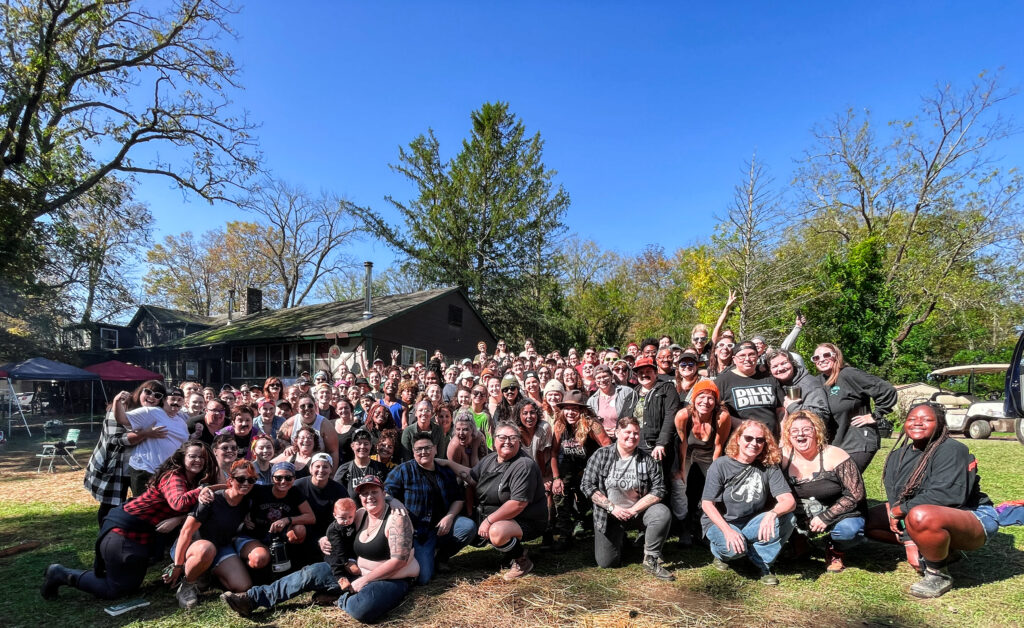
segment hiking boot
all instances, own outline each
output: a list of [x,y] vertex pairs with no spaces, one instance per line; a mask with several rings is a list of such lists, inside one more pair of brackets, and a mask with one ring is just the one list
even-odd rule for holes
[[58,598],[58,590],[61,585],[74,585],[84,571],[69,569],[59,564],[50,564],[44,572],[44,582],[40,590],[41,596],[45,599],[50,600]]
[[502,577],[507,581],[512,581],[524,576],[533,570],[534,566],[532,562],[524,552],[524,555],[521,557],[512,561],[510,568]]
[[181,608],[188,610],[196,606],[198,602],[198,588],[195,583],[191,583],[183,579],[176,594],[176,598]]
[[765,571],[760,578],[761,583],[767,586],[778,586],[780,582],[778,578],[775,574],[770,571]]
[[939,568],[929,566],[925,568],[924,577],[910,587],[910,593],[916,597],[923,598],[937,598],[949,591],[952,587],[952,579],[945,567]]
[[837,573],[841,572],[845,569],[845,565],[843,561],[845,554],[835,549],[831,546],[826,548],[826,569],[827,573]]
[[663,563],[660,557],[650,556],[645,556],[643,563],[644,570],[655,577],[663,580],[672,581],[676,580],[675,576],[663,566]]
[[731,569],[728,563],[717,557],[715,557],[711,565],[717,570],[721,572],[729,572]]
[[252,614],[253,606],[252,601],[246,593],[236,593],[228,591],[221,594],[220,599],[239,615],[243,617],[248,617]]

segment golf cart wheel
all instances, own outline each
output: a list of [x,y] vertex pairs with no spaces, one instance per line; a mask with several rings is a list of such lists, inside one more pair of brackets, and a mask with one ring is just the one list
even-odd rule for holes
[[991,425],[986,419],[978,419],[973,421],[968,426],[967,433],[971,439],[986,439],[990,436],[992,431]]
[[1015,433],[1016,437],[1018,441],[1022,444],[1024,444],[1024,418],[1019,418],[1014,421]]

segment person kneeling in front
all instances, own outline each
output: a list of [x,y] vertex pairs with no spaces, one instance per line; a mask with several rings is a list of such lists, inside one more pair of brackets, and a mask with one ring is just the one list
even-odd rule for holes
[[598,450],[588,462],[581,484],[581,491],[594,502],[595,559],[601,568],[615,567],[620,564],[624,533],[627,529],[634,528],[645,531],[643,568],[649,573],[660,579],[675,580],[674,576],[662,565],[661,552],[670,530],[671,514],[668,507],[660,501],[665,497],[665,485],[661,465],[639,447],[640,429],[638,420],[632,416],[625,416],[616,421],[615,442]]
[[[271,607],[309,590],[338,595],[337,606],[359,622],[374,623],[401,603],[419,572],[419,566],[413,554],[413,525],[403,505],[394,500],[387,501],[381,479],[374,475],[366,475],[358,480],[355,489],[364,506],[355,515],[355,534],[351,544],[359,575],[339,583],[327,562],[316,563],[267,585],[253,587],[243,594],[226,593],[221,596],[228,605],[242,616],[248,616],[255,607]],[[341,584],[350,584],[343,590]]]

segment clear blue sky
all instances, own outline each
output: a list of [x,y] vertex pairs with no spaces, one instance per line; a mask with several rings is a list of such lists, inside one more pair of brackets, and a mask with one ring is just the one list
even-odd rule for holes
[[[914,115],[924,94],[940,81],[965,86],[981,71],[1003,68],[1002,85],[1024,87],[1024,4],[995,2],[805,3],[734,3],[727,7],[678,2],[306,2],[290,4],[254,0],[231,20],[240,38],[227,44],[243,70],[240,102],[262,126],[258,133],[268,167],[279,177],[313,190],[328,189],[393,216],[385,194],[408,200],[413,191],[402,177],[390,171],[399,147],[433,127],[448,158],[458,149],[469,128],[469,113],[485,101],[502,100],[546,141],[545,162],[573,198],[567,221],[571,230],[625,254],[657,242],[669,250],[709,236],[716,215],[726,210],[743,163],[755,150],[781,186],[790,182],[795,161],[810,144],[810,127],[847,108],[870,109],[877,122]],[[189,228],[198,233],[245,215],[237,209],[186,201],[162,179],[147,179],[138,193],[157,216],[157,237]],[[351,254],[386,267],[393,255],[381,243],[363,242]],[[1001,145],[1008,165],[1024,165],[1024,137],[1018,136]],[[1023,94],[1003,110],[1010,115],[1024,106]]]

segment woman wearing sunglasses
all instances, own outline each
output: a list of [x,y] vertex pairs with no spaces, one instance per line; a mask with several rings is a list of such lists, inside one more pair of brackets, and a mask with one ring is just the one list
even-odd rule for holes
[[707,376],[713,378],[730,370],[734,366],[733,356],[733,352],[735,345],[735,338],[731,330],[725,330],[718,341],[716,342],[707,366]]
[[703,534],[708,539],[714,558],[713,566],[720,571],[729,571],[727,563],[745,556],[760,570],[762,584],[774,586],[780,583],[771,568],[794,528],[795,500],[779,464],[781,455],[771,431],[763,424],[755,420],[746,420],[733,434],[726,448],[726,455],[715,460],[709,468],[701,503]]
[[[167,390],[162,383],[156,380],[149,380],[141,384],[133,393],[130,401],[126,407],[126,417],[133,431],[161,427],[165,429],[163,436],[147,439],[136,445],[128,461],[130,484],[134,496],[140,496],[145,490],[147,483],[154,473],[189,437],[187,422],[187,415],[182,412],[179,404],[177,407],[164,404],[168,397]],[[171,397],[176,400],[183,400],[183,392],[176,389]],[[117,413],[119,406],[114,409]]]
[[257,483],[257,473],[252,461],[236,460],[226,470],[226,488],[215,491],[213,502],[200,503],[185,520],[177,539],[170,549],[173,562],[170,574],[164,576],[164,581],[173,586],[181,578],[181,584],[176,595],[180,607],[190,609],[198,603],[198,591],[197,580],[210,568],[227,590],[238,592],[247,590],[253,583],[239,556],[242,546],[236,535],[250,508],[249,495]]
[[829,443],[846,451],[862,473],[867,467],[880,446],[879,424],[885,422],[885,417],[892,412],[898,400],[895,388],[885,380],[845,364],[841,350],[833,343],[824,343],[817,346],[811,359],[819,373],[819,378],[825,390],[831,421],[829,432],[834,435]]
[[[294,484],[296,477],[295,466],[288,462],[277,462],[272,467],[271,474],[272,482],[270,486],[256,485],[250,495],[251,499],[247,522],[236,540],[239,558],[251,569],[260,569],[270,564],[270,554],[268,548],[278,536],[291,545],[301,545],[306,538],[306,527],[316,523],[315,515],[305,496]],[[327,454],[316,454],[323,457]],[[289,555],[296,553],[290,550]]]

